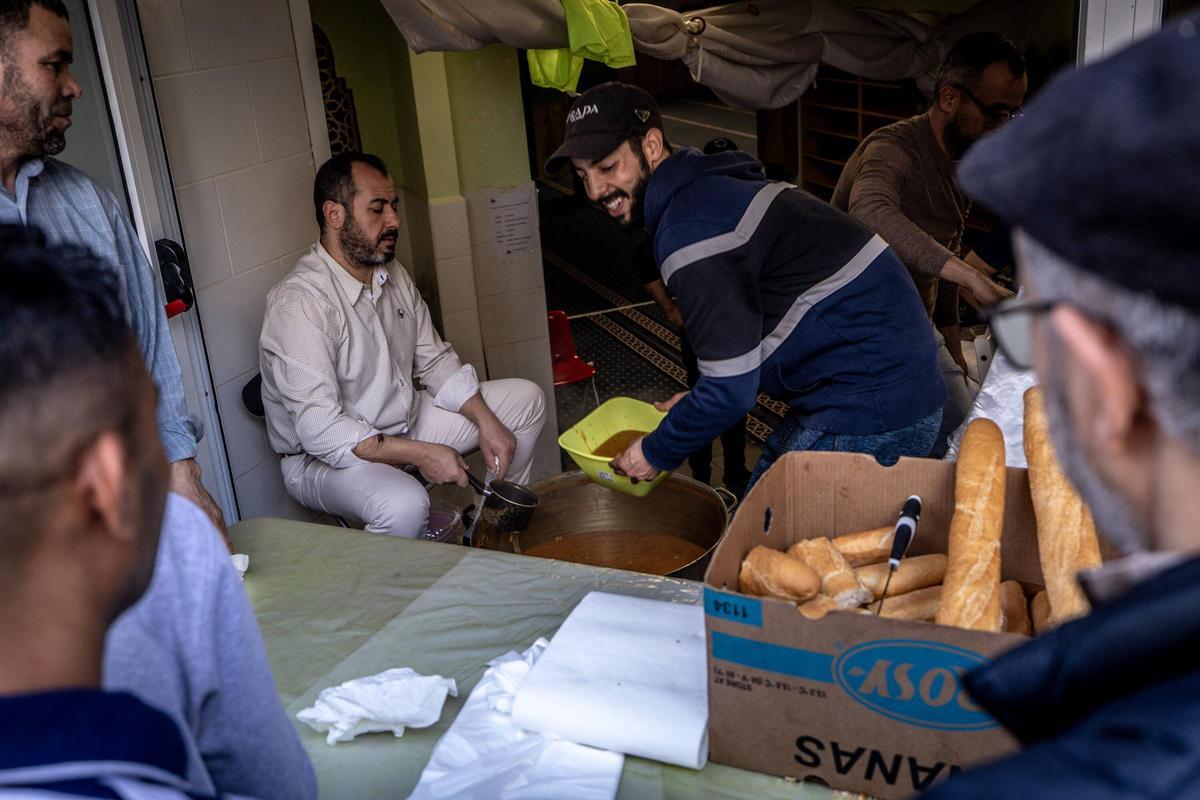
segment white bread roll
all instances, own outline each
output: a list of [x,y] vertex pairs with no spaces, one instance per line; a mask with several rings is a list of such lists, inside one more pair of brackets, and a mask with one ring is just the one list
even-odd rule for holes
[[885,598],[883,604],[880,616],[885,618],[921,621],[933,621],[938,613],[943,585],[928,587],[904,594]]
[[1002,620],[1000,598],[1001,537],[1005,502],[1006,479],[1004,441],[999,427],[990,420],[979,418],[969,424],[963,437],[956,469],[956,502],[949,533],[948,562],[941,601],[936,620],[939,624],[995,632],[1001,630]]
[[788,556],[781,552],[765,546],[755,546],[743,561],[739,575],[739,591],[754,595],[801,602],[811,599],[821,590],[821,577],[803,562]]
[[1050,630],[1053,626],[1050,621],[1050,606],[1048,592],[1043,589],[1034,596],[1030,603],[1030,613],[1032,629],[1035,635],[1040,635]]
[[798,606],[800,613],[809,618],[815,620],[823,618],[829,612],[838,608],[837,604],[825,594],[818,594],[816,597]]
[[1028,636],[1032,634],[1032,628],[1028,608],[1028,604],[1023,588],[1018,581],[1003,581],[1000,587],[1002,612],[1004,620],[1004,632]]
[[841,535],[833,538],[832,543],[853,567],[874,563],[889,558],[894,532],[894,526],[880,528]]
[[[899,595],[942,583],[946,572],[947,557],[941,553],[911,557],[901,561],[887,588],[890,595]],[[877,600],[881,595],[888,578],[889,571],[887,562],[859,567],[856,571],[864,586],[871,591],[873,598]]]
[[789,556],[800,559],[821,576],[821,591],[835,602],[838,607],[844,609],[858,607],[870,601],[871,595],[842,555],[825,536],[813,539],[803,540],[792,545],[787,552]]
[[1040,560],[1050,607],[1050,624],[1055,625],[1089,612],[1089,604],[1076,579],[1077,572],[1098,567],[1101,562],[1100,548],[1092,517],[1086,505],[1062,472],[1051,445],[1043,399],[1037,386],[1025,392],[1024,442],[1032,499],[1037,522],[1037,532]]

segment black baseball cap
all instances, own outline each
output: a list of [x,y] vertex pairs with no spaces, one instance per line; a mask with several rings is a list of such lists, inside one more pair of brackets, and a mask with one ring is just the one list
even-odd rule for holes
[[654,128],[663,129],[662,117],[657,103],[649,93],[639,87],[619,82],[609,82],[594,87],[581,94],[572,104],[567,116],[565,140],[546,163],[547,173],[556,171],[572,158],[599,159],[610,154],[632,135],[645,133]]
[[1102,61],[1060,74],[1025,107],[1025,115],[980,140],[967,153],[959,169],[959,181],[969,195],[1078,268],[1133,291],[1149,294],[1164,302],[1200,313],[1200,190],[1200,15],[1192,15]]

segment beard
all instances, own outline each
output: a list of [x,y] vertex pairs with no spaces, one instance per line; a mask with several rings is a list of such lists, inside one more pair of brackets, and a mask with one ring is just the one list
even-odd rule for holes
[[153,385],[141,362],[141,352],[131,347],[127,353],[129,384],[134,387],[136,407],[131,410],[131,419],[125,426],[126,485],[123,500],[123,519],[136,530],[138,547],[134,561],[123,585],[115,598],[111,611],[112,619],[139,600],[148,589],[154,575],[170,480],[168,464],[158,438]]
[[387,263],[394,259],[397,233],[396,229],[387,229],[377,238],[372,240],[358,224],[352,215],[348,215],[345,224],[339,233],[339,243],[343,252],[350,260],[363,267],[376,267]]
[[1042,383],[1050,437],[1064,473],[1090,508],[1097,530],[1123,553],[1130,554],[1147,550],[1150,542],[1147,528],[1132,505],[1101,476],[1089,463],[1082,449],[1076,443],[1065,390],[1052,376],[1062,375],[1066,357],[1061,344],[1050,334],[1045,337],[1051,368]]
[[6,71],[2,89],[4,100],[0,108],[0,138],[6,149],[19,152],[22,156],[35,157],[59,154],[66,148],[65,132],[54,125],[55,118],[62,116],[69,117],[72,112],[72,100],[60,98],[43,113],[41,103],[14,67],[9,67]]
[[139,455],[129,458],[138,462],[132,465],[130,475],[136,486],[136,493],[131,492],[126,499],[126,509],[127,519],[136,520],[140,534],[141,547],[137,564],[130,573],[121,593],[117,599],[116,615],[137,602],[148,589],[154,575],[157,555],[168,492],[167,468],[160,449],[153,447],[142,448],[155,455]]
[[617,223],[620,229],[627,232],[645,227],[644,208],[644,199],[650,176],[649,164],[644,155],[639,148],[633,148],[639,162],[640,169],[638,178],[630,194],[618,188],[599,200],[601,205],[615,198],[629,198],[629,214],[628,219],[618,219]]
[[956,111],[955,115],[949,121],[944,130],[943,135],[947,149],[954,160],[958,160],[962,158],[968,148],[979,139],[980,135],[966,129],[961,111]]

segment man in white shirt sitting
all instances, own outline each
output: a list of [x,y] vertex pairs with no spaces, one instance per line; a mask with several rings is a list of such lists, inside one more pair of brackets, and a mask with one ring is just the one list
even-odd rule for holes
[[394,256],[399,222],[396,189],[381,159],[367,154],[345,153],[328,160],[318,172],[313,193],[321,239],[268,295],[260,345],[264,405],[271,446],[283,456],[281,467],[288,492],[303,505],[363,521],[368,531],[414,537],[424,532],[430,500],[420,481],[399,468],[412,464],[428,482],[467,484],[465,454],[479,448],[490,473],[522,483],[529,480],[534,445],[544,423],[545,403],[540,387],[526,380],[513,379],[479,382],[473,367],[462,364],[451,345],[441,339],[411,277]]

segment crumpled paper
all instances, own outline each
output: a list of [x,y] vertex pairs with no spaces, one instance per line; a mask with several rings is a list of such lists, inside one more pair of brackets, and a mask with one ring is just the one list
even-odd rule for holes
[[456,681],[438,676],[424,676],[408,668],[394,668],[375,675],[356,679],[322,690],[313,706],[298,712],[297,718],[319,732],[327,732],[326,742],[331,745],[352,740],[360,734],[385,731],[392,731],[396,737],[401,737],[407,727],[424,728],[438,722],[447,695],[457,697]]
[[517,690],[549,643],[542,637],[523,653],[509,652],[489,662],[489,667],[466,701],[449,730],[441,737],[409,800],[433,800],[438,797],[459,800],[541,800],[564,797],[576,800],[612,800],[616,795],[625,758],[620,754],[572,743],[555,736],[523,731],[512,720],[511,713]]
[[230,556],[233,565],[240,579],[244,579],[244,575],[248,569],[249,563],[249,556],[245,554],[234,554]]

